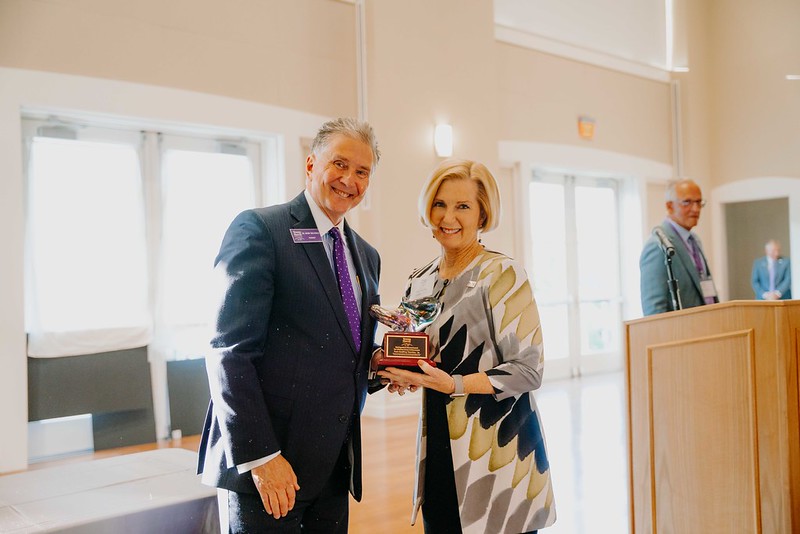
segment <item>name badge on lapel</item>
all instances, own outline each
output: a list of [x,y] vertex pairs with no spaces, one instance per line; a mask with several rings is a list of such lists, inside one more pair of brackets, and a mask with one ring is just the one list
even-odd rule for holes
[[309,228],[307,229],[290,229],[290,234],[294,243],[309,243],[322,242],[322,238],[318,229],[314,228]]
[[701,281],[701,288],[704,298],[717,297],[717,292],[713,280],[709,278]]

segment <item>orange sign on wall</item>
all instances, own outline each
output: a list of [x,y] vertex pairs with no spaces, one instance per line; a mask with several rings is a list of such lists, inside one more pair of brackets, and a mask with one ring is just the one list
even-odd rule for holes
[[582,139],[591,140],[593,139],[595,130],[595,119],[587,116],[578,116],[578,131],[579,135]]

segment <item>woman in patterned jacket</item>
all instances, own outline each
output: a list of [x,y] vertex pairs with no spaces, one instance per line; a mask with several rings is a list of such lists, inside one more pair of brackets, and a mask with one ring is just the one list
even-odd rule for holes
[[529,533],[553,524],[556,519],[549,465],[542,426],[533,392],[541,383],[543,368],[542,336],[537,308],[525,270],[519,263],[502,254],[484,249],[479,234],[497,227],[500,214],[500,197],[495,179],[483,164],[466,160],[447,160],[437,167],[423,188],[418,203],[420,217],[441,245],[442,255],[410,275],[405,295],[409,300],[435,295],[443,304],[441,315],[427,328],[436,367],[420,362],[422,374],[391,367],[379,373],[383,379],[391,381],[390,390],[401,392],[424,388],[418,440],[416,484],[412,525],[421,505],[426,533]]

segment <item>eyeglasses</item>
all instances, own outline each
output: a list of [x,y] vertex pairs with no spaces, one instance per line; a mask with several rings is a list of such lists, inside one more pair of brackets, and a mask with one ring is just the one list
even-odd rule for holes
[[697,206],[702,208],[706,205],[706,201],[704,200],[697,200],[683,199],[685,200],[680,200],[676,202],[680,205],[680,206],[685,208],[689,207],[694,204],[698,205]]

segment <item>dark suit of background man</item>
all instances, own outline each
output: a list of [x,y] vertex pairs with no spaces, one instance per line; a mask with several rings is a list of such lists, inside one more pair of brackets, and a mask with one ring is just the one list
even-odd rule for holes
[[[700,241],[691,230],[697,225],[702,207],[705,205],[700,187],[690,179],[669,183],[666,194],[666,204],[667,216],[660,226],[676,250],[672,263],[674,277],[677,281],[682,307],[687,308],[718,302],[716,291]],[[644,315],[651,315],[672,310],[667,271],[664,255],[657,238],[652,234],[645,244],[640,259],[640,283],[642,307]]]
[[755,260],[752,271],[751,283],[757,300],[786,300],[791,299],[791,276],[790,259],[780,257],[781,248],[779,241],[771,240],[765,244],[765,256]]
[[[380,155],[371,126],[352,119],[338,119],[324,124],[315,138],[306,161],[306,190],[286,204],[243,212],[235,218],[224,237],[215,265],[221,284],[215,336],[207,362],[211,399],[199,452],[199,467],[204,483],[218,487],[223,532],[302,532],[347,533],[349,490],[357,501],[361,498],[360,414],[365,398],[376,322],[367,314],[370,305],[379,303],[378,287],[380,264],[379,253],[350,228],[343,216],[362,200]],[[334,257],[334,238],[327,233],[335,225],[344,236],[350,284],[351,323],[338,282],[344,269]]]

